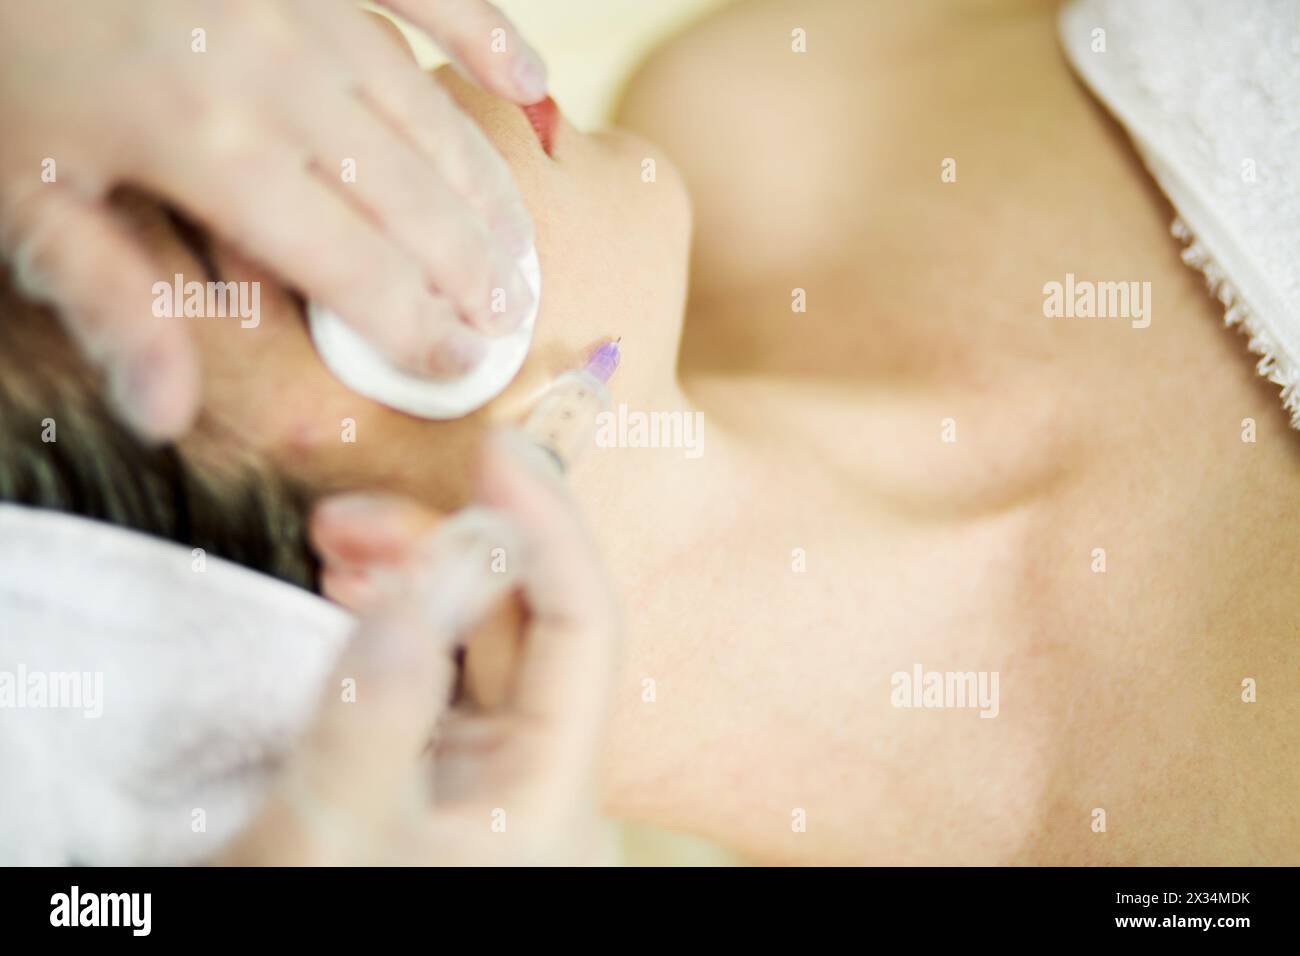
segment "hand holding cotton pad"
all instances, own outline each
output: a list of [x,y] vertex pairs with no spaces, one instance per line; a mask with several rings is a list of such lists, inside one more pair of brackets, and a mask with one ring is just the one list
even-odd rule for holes
[[308,302],[307,313],[312,338],[325,365],[351,390],[407,414],[434,420],[454,419],[470,414],[500,394],[519,372],[530,348],[540,304],[540,268],[536,249],[532,246],[520,260],[520,268],[532,294],[534,303],[525,319],[513,332],[488,339],[485,357],[472,371],[458,378],[443,380],[429,379],[401,371],[336,314],[315,303]]

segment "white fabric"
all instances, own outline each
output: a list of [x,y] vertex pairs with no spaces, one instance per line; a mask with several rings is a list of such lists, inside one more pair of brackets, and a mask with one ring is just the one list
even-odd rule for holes
[[1300,11],[1292,0],[1075,0],[1063,9],[1059,23],[1063,45],[1077,73],[1125,127],[1153,176],[1179,213],[1172,232],[1187,244],[1183,260],[1204,273],[1214,294],[1225,305],[1227,323],[1245,327],[1261,373],[1283,387],[1282,399],[1295,427],[1300,427],[1300,160]]
[[[293,741],[314,709],[324,683],[353,623],[351,616],[315,595],[222,560],[207,558],[205,571],[195,571],[191,549],[79,517],[5,504],[0,506],[0,683],[19,674],[101,673],[103,684],[102,716],[88,716],[82,708],[20,708],[0,695],[0,864],[186,863],[206,859],[247,821],[264,789],[269,763]],[[204,812],[207,832],[195,832],[196,809]]]

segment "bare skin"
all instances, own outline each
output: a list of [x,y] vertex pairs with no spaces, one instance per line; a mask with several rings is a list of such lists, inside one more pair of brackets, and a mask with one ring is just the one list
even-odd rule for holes
[[[623,335],[626,358],[613,390],[632,410],[704,412],[704,451],[598,448],[571,477],[626,609],[628,642],[604,764],[607,812],[700,835],[755,860],[818,863],[1294,863],[1299,856],[1294,572],[1300,564],[1300,442],[1196,275],[1182,265],[1167,230],[1171,215],[1120,133],[1071,76],[1056,43],[1053,7],[1035,4],[757,3],[732,7],[660,49],[629,84],[619,121],[663,148],[629,137],[585,138],[564,126],[548,160],[516,108],[438,75],[509,162],[536,224],[544,281],[536,347],[518,381],[488,408],[458,423],[420,423],[351,395],[319,365],[296,304],[246,261],[218,253],[227,279],[264,278],[262,325],[201,325],[206,409],[318,491],[399,490],[438,514],[465,503],[470,455],[488,424],[518,418],[535,390],[607,335]],[[1066,276],[1152,282],[1153,323],[1043,318],[1043,286]],[[894,708],[890,677],[919,663],[929,670],[999,672],[999,715]],[[793,27],[808,31],[808,54],[788,52]],[[1259,703],[1240,702],[1246,677],[1259,682]],[[957,183],[940,181],[944,158],[957,159]],[[807,313],[791,312],[793,288],[807,290]],[[356,421],[356,443],[339,442],[341,420]],[[641,181],[643,158],[658,159],[657,181]],[[1240,441],[1245,417],[1257,422],[1258,441]],[[1107,811],[1106,833],[1091,831],[1095,807]],[[1106,573],[1094,573],[1094,548],[1106,549]],[[172,266],[197,268],[173,248]]]
[[[683,386],[747,457],[726,531],[642,593],[660,621],[682,606],[707,609],[691,637],[662,627],[643,636],[639,666],[693,704],[622,709],[623,798],[650,814],[672,814],[660,794],[682,789],[709,832],[766,859],[914,863],[1295,863],[1298,842],[1295,567],[1300,566],[1300,442],[1197,276],[1180,262],[1167,228],[1172,216],[1118,129],[1073,78],[1058,47],[1053,4],[870,4],[818,0],[739,3],[662,48],[630,83],[618,120],[673,155],[695,200],[696,241],[681,363]],[[888,675],[917,661],[932,669],[1001,671],[999,718],[890,708]],[[1112,319],[1044,319],[1042,286],[1069,273],[1096,279],[1151,281],[1154,322],[1143,330]],[[684,754],[654,767],[655,742],[676,737]],[[1239,699],[1246,676],[1269,690],[1254,706]],[[791,54],[787,40],[794,26],[808,31],[808,54]],[[807,550],[808,573],[790,574],[790,548]],[[807,808],[808,833],[791,833],[793,807]],[[957,183],[940,182],[943,158],[957,158]],[[807,289],[808,313],[791,313],[793,288]],[[941,419],[956,419],[957,442],[940,442]],[[1258,442],[1242,443],[1241,420],[1258,422]],[[1096,807],[1110,816],[1106,834],[1089,829]],[[1092,572],[1092,550],[1106,548],[1107,573]]]

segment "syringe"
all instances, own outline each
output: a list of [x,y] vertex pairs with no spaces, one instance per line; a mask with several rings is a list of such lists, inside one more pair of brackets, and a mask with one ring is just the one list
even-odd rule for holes
[[567,472],[582,451],[594,442],[598,416],[610,407],[610,396],[606,384],[617,369],[621,357],[620,338],[601,345],[582,368],[563,373],[551,384],[525,422],[523,429],[525,435],[554,458],[561,471]]

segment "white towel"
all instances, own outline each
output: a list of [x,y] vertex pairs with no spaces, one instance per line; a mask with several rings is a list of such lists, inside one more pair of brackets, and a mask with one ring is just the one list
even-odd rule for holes
[[1063,9],[1059,23],[1064,48],[1078,74],[1127,130],[1149,170],[1179,214],[1171,230],[1184,243],[1183,260],[1204,273],[1212,291],[1224,305],[1226,323],[1245,327],[1261,373],[1282,387],[1282,401],[1294,427],[1300,428],[1300,6],[1293,0],[1075,0]]
[[[205,860],[248,821],[265,791],[269,768],[309,720],[353,622],[349,614],[310,593],[222,560],[208,558],[200,572],[189,548],[83,518],[6,504],[0,506],[0,864],[173,864]],[[41,684],[64,686],[63,707],[37,706]],[[95,680],[102,680],[102,701],[93,701]]]

